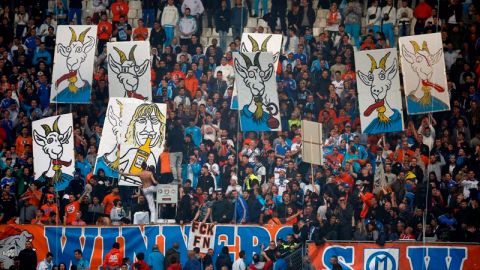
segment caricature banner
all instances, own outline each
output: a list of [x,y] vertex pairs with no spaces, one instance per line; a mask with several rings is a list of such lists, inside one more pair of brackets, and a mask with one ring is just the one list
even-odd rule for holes
[[57,30],[56,43],[52,76],[52,87],[50,96],[51,102],[58,103],[76,103],[81,104],[90,103],[94,67],[95,49],[97,41],[97,26],[91,25],[84,25],[68,26],[60,25]]
[[359,97],[359,104],[362,133],[373,134],[392,132],[398,132],[403,130],[402,100],[400,86],[397,53],[396,48],[387,49],[360,51],[355,51],[355,59],[357,71],[357,81]]
[[400,55],[407,108],[407,111],[409,115],[450,110],[449,94],[447,85],[446,70],[441,35],[440,33],[399,37]]
[[266,52],[257,52],[253,53],[233,53],[234,61],[235,81],[238,91],[238,101],[240,113],[240,122],[242,131],[277,131],[281,130],[280,121],[279,105],[274,68],[273,54]]
[[[165,137],[166,123],[166,104],[148,103],[143,103],[139,104],[133,103],[125,103],[122,114],[121,139],[119,170],[129,174],[134,174],[142,171],[142,163],[144,162],[149,166],[157,167],[159,157],[163,150],[163,145]],[[137,186],[141,184],[140,178],[133,176],[120,176],[119,185],[133,186]]]
[[150,46],[149,41],[131,41],[129,42],[111,42],[107,43],[109,92],[110,97],[127,97],[136,98],[142,100],[152,100],[151,73]]
[[123,118],[122,116],[124,105],[129,103],[134,104],[141,104],[142,100],[131,98],[110,98],[102,131],[102,136],[100,142],[94,173],[97,175],[99,170],[103,170],[106,177],[118,178],[118,169],[120,153],[120,143],[122,136],[122,122]]
[[68,187],[69,183],[73,178],[73,174],[75,170],[74,148],[73,137],[73,121],[72,114],[62,114],[64,115],[50,117],[32,122],[33,136],[33,148],[35,180],[42,182],[51,182],[57,191],[63,190]]
[[[273,61],[275,73],[277,72],[278,64],[282,43],[283,36],[280,34],[272,34],[250,33],[243,33],[242,36],[240,49],[242,53],[253,52],[271,52],[273,55]],[[234,85],[231,104],[231,109],[238,110],[238,91],[236,85]]]

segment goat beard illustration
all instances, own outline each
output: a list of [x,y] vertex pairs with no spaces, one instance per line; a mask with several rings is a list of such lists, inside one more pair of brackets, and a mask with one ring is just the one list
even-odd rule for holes
[[254,102],[256,106],[256,109],[253,115],[254,120],[258,122],[262,120],[263,116],[263,100],[262,96],[255,96],[254,98]]

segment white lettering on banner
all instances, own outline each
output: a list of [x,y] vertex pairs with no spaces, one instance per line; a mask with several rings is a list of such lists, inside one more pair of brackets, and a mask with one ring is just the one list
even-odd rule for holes
[[364,269],[373,270],[399,270],[399,249],[392,248],[382,249],[373,249],[365,248],[364,251]]
[[193,222],[190,228],[190,233],[188,239],[188,250],[192,250],[196,247],[198,247],[202,253],[207,253],[209,248],[214,248],[215,244],[215,233],[216,227],[214,223]]
[[354,247],[352,246],[330,246],[325,249],[322,256],[323,260],[323,265],[328,268],[326,269],[330,269],[332,268],[332,264],[330,262],[330,258],[333,256],[337,256],[338,258],[339,263],[342,267],[342,269],[347,270],[354,270],[353,266],[355,261],[355,256]]

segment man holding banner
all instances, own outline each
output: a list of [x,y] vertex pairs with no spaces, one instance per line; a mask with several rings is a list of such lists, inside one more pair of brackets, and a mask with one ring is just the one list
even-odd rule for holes
[[154,195],[156,192],[156,186],[158,183],[155,178],[152,172],[147,169],[147,165],[145,161],[141,165],[142,171],[138,173],[128,173],[120,172],[121,175],[126,176],[134,176],[139,177],[142,182],[141,188],[144,195],[147,200],[151,216],[150,217],[151,223],[155,223],[157,218],[156,209],[156,205],[154,199]]

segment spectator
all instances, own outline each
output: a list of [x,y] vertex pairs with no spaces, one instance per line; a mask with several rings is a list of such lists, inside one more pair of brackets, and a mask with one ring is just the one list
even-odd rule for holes
[[[124,41],[130,41],[132,32],[132,28],[130,24],[129,24],[125,15],[120,15],[119,20],[118,22],[114,24],[113,31],[113,36],[115,36],[117,40],[117,42]],[[124,0],[120,0],[118,1],[122,1]]]
[[115,25],[121,21],[121,17],[123,16],[124,18],[124,22],[128,22],[128,17],[129,7],[128,3],[124,2],[124,0],[117,0],[117,1],[111,4],[112,20],[112,24]]
[[48,270],[52,269],[53,265],[53,255],[51,252],[47,252],[47,253],[44,260],[41,261],[38,265],[36,269],[39,270]]
[[103,51],[106,44],[110,39],[112,36],[112,25],[108,20],[106,12],[102,12],[101,14],[100,12],[100,21],[97,26],[98,48],[98,54],[101,55]]
[[400,33],[399,31],[399,36],[409,36],[410,34],[411,25],[413,17],[413,11],[408,5],[408,1],[406,0],[402,0],[402,3],[400,8],[398,9],[397,13],[397,17]]
[[220,8],[216,10],[215,15],[215,24],[217,33],[219,33],[220,41],[220,47],[222,51],[226,51],[226,38],[228,31],[229,33],[230,26],[230,22],[231,18],[230,13],[230,9],[227,8],[227,4],[226,0],[222,0],[221,3]]
[[385,35],[388,40],[388,43],[391,48],[395,47],[394,37],[394,33],[393,31],[396,24],[397,17],[396,19],[397,12],[396,9],[393,5],[393,0],[387,0],[387,4],[382,9],[381,13],[383,17],[382,18],[382,31]]
[[155,20],[156,20],[157,9],[158,9],[156,1],[152,1],[144,0],[142,2],[142,6],[143,22],[145,23],[146,27],[152,28]]
[[148,255],[147,262],[151,270],[161,270],[165,269],[164,266],[165,257],[164,256],[159,250],[157,245],[154,245],[152,249],[152,252]]
[[81,20],[82,16],[82,1],[80,0],[69,0],[69,6],[68,21],[71,22],[73,21],[74,17],[76,17],[76,23],[77,25],[81,25],[82,24]]
[[232,270],[246,270],[246,265],[244,259],[245,255],[245,251],[243,250],[241,250],[239,254],[239,258],[234,262],[232,266]]
[[[248,20],[248,12],[247,8],[243,7],[243,5],[242,0],[235,0],[235,6],[231,9],[230,13],[231,19],[230,23],[232,28],[233,37],[235,38],[240,37],[243,30],[247,24]],[[283,24],[285,24],[285,11],[283,14]],[[275,27],[271,28],[275,30]],[[273,14],[273,9],[272,11],[272,16]]]
[[114,269],[119,267],[122,266],[123,259],[123,255],[120,251],[120,244],[116,241],[112,246],[112,248],[106,255],[103,261],[102,267],[105,269],[113,268]]
[[165,41],[164,46],[170,46],[172,40],[174,35],[175,26],[178,24],[179,20],[179,15],[177,7],[174,6],[174,1],[172,0],[168,0],[167,2],[168,4],[164,7],[161,18],[161,25],[165,31],[166,36],[166,40]]
[[368,30],[372,30],[374,34],[382,30],[381,29],[380,25],[383,18],[382,12],[382,8],[378,6],[378,0],[373,0],[371,4],[373,5],[369,7],[368,6],[366,17],[367,24]]
[[83,255],[81,250],[78,249],[74,251],[75,260],[76,260],[74,264],[77,268],[77,270],[87,270],[91,267],[89,267],[89,263],[87,260],[83,259]]
[[362,8],[358,2],[358,1],[354,0],[350,0],[347,5],[347,6],[344,10],[344,18],[345,30],[349,35],[353,37],[356,46],[358,47],[360,44],[360,32],[362,12]]
[[190,8],[185,8],[184,12],[184,16],[180,19],[179,23],[180,39],[180,45],[186,45],[190,44],[190,42],[192,35],[196,33],[198,27],[196,19],[191,15],[191,11]]
[[35,270],[37,265],[37,255],[35,250],[33,250],[33,243],[30,241],[26,241],[25,244],[25,248],[19,252],[18,257],[20,263],[19,267],[20,269],[29,270]]

